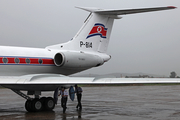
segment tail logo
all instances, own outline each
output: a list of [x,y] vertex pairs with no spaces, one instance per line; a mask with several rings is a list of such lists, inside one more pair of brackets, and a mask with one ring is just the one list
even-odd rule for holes
[[106,38],[107,28],[104,28],[106,27],[102,24],[98,23],[96,23],[90,32],[86,39],[88,39],[90,37],[96,36],[100,36],[102,38]]

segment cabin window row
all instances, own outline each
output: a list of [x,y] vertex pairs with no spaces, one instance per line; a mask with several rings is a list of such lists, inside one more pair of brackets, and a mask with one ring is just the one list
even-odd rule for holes
[[[24,62],[23,62],[23,64],[30,64],[31,63],[31,60],[29,58],[25,58],[25,61],[24,58],[9,58],[9,59],[11,59],[11,61],[8,60],[8,58],[5,57],[3,57],[2,62],[6,64],[6,63],[16,63],[16,64],[19,64],[21,60],[21,59],[23,59]],[[37,62],[32,62],[32,65],[33,63],[36,63],[36,64],[38,63],[38,64],[42,64],[43,63],[43,60],[42,59],[33,59],[33,60],[36,60]],[[14,61],[12,61],[12,59],[14,59]],[[38,61],[37,60],[38,60]],[[22,62],[21,63],[22,63]]]

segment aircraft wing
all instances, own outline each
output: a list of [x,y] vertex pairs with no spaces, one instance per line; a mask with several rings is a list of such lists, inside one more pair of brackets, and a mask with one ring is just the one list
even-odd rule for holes
[[69,77],[61,75],[51,74],[34,74],[30,75],[27,75],[18,77],[14,76],[1,76],[0,79],[0,85],[9,85],[7,84],[13,85],[17,85],[21,84],[22,85],[31,85],[35,84],[38,85],[62,85],[83,84],[132,84],[149,83],[180,83],[180,79],[178,78],[122,78],[104,77]]
[[120,15],[133,14],[137,13],[150,12],[155,11],[166,10],[173,9],[177,8],[173,6],[170,6],[166,7],[162,7],[148,8],[133,9],[118,10],[105,10],[96,8],[92,8],[78,7],[76,7],[90,12],[97,13],[104,15]]

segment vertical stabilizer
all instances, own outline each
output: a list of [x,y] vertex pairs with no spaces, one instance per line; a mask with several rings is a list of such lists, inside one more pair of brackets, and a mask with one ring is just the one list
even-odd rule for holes
[[174,9],[177,7],[171,6],[169,6],[167,7],[146,8],[135,9],[117,10],[106,10],[94,8],[83,8],[77,7],[84,10],[90,12],[90,14],[81,28],[71,41],[67,42],[67,43],[50,46],[49,46],[46,48],[53,49],[60,49],[78,51],[92,51],[104,53],[107,51],[108,46],[109,42],[114,19],[120,19],[122,18],[118,15],[124,15],[131,14],[148,12],[155,11],[166,10],[170,9]]
[[109,41],[110,35],[111,32],[114,19],[107,16],[102,15],[94,13],[93,12],[85,22],[84,24],[77,34],[74,36],[73,41],[74,42],[79,43],[79,49],[89,51],[91,51],[106,52]]

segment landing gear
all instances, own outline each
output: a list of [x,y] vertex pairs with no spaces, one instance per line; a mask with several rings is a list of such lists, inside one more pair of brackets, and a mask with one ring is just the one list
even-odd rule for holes
[[42,110],[42,106],[43,106],[41,101],[39,100],[41,99],[36,99],[38,98],[34,99],[33,99],[31,104],[32,106],[33,111],[37,112]]
[[51,97],[49,97],[45,98],[47,97],[43,97],[40,99],[36,98],[32,100],[27,100],[25,103],[25,107],[28,112],[32,112],[45,111],[49,111],[53,110],[55,106],[54,99]]
[[46,98],[46,99],[44,103],[45,103],[45,110],[50,111],[54,109],[55,105],[54,99],[50,97]]
[[[22,97],[28,100],[25,103],[25,109],[29,112],[33,112],[46,111],[50,111],[54,109],[55,105],[55,100],[51,97],[43,97],[39,98],[39,95],[41,95],[41,91],[28,91],[28,94],[28,95],[27,95],[25,94],[19,90],[11,89],[13,91]],[[35,95],[35,98],[32,98],[28,96],[29,95]]]
[[27,100],[25,103],[25,109],[29,112],[33,112],[32,106],[31,103],[32,101],[31,100]]

